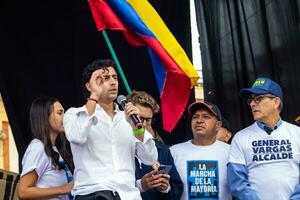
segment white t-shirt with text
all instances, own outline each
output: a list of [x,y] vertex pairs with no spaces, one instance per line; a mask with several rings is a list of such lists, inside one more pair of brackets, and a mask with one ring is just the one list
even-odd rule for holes
[[182,195],[181,200],[204,199],[216,199],[227,200],[231,199],[231,195],[227,183],[227,168],[226,166],[228,159],[230,145],[219,141],[217,141],[211,145],[204,146],[194,145],[191,140],[173,146],[169,148],[173,157],[175,165],[184,184],[184,190]]
[[289,199],[296,185],[299,181],[300,147],[300,128],[284,121],[283,120],[281,125],[269,135],[264,131],[255,123],[248,127],[238,132],[233,139],[231,146],[231,150],[229,160],[229,162],[246,165],[248,171],[248,180],[252,188],[260,199],[264,200],[285,199]]

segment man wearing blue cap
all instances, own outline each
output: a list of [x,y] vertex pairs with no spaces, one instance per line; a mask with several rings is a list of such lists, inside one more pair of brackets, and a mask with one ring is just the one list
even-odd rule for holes
[[257,78],[251,88],[245,88],[240,91],[240,96],[246,99],[251,109],[255,122],[250,126],[238,132],[233,139],[228,164],[228,176],[229,186],[232,193],[237,199],[250,200],[273,200],[277,199],[286,200],[300,199],[299,171],[300,157],[300,128],[282,120],[280,114],[283,107],[283,95],[280,86],[275,82],[268,78]]

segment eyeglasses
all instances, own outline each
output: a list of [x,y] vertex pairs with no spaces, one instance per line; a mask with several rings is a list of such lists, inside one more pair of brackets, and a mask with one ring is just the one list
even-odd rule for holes
[[272,95],[267,95],[263,94],[262,95],[258,95],[251,97],[247,99],[247,104],[250,105],[253,100],[256,104],[257,104],[261,102],[264,98],[268,98],[272,99],[277,97]]
[[143,122],[146,121],[146,123],[150,123],[152,119],[153,118],[148,118],[140,117],[141,123],[145,123]]

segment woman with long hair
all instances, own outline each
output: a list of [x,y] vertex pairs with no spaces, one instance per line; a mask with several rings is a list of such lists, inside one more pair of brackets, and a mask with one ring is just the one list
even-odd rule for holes
[[73,165],[72,155],[69,153],[64,133],[63,121],[64,109],[58,100],[50,97],[40,97],[33,101],[30,110],[30,125],[34,138],[27,148],[22,161],[22,169],[21,178],[19,184],[18,194],[21,199],[52,199],[67,200],[72,198],[68,195],[73,187],[72,175]]

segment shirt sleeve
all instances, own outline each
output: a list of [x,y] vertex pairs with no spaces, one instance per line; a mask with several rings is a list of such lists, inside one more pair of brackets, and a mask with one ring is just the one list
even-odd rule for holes
[[300,198],[300,183],[299,181],[297,185],[296,185],[294,190],[290,198],[290,200],[299,200]]
[[145,164],[146,165],[152,165],[156,163],[158,156],[157,148],[156,148],[154,140],[153,140],[151,135],[146,129],[144,133],[144,139],[142,143],[140,140],[136,139],[136,157],[141,160],[141,162]]
[[136,179],[136,187],[138,188],[140,192],[145,192],[142,187],[141,180],[142,179],[138,179],[137,181]]
[[70,108],[64,115],[64,120],[63,120],[65,132],[67,138],[71,143],[82,144],[86,143],[87,139],[87,136],[91,129],[92,125],[97,123],[97,119],[94,114],[88,117],[88,113],[86,107],[84,106],[85,107],[77,108]]
[[172,166],[172,167],[169,174],[170,176],[170,181],[169,179],[171,189],[170,191],[170,195],[172,200],[178,200],[180,199],[183,192],[183,183],[181,179],[174,163],[174,160],[169,149],[167,149],[167,157],[168,161],[167,163]]
[[44,149],[44,145],[40,142],[36,141],[33,141],[28,147],[24,155],[22,162],[22,170],[21,177],[35,170],[39,178],[40,177],[43,175],[47,168],[50,163],[51,165],[51,160],[47,156],[45,153]]
[[246,165],[245,156],[243,152],[243,150],[242,145],[243,147],[242,141],[243,141],[239,134],[237,132],[237,135],[233,138],[230,149],[229,158],[229,162],[242,164],[245,165]]
[[232,163],[228,163],[227,168],[227,176],[229,187],[233,196],[237,198],[239,200],[260,200],[260,199],[252,188],[248,180],[248,171],[245,165],[241,164]]

